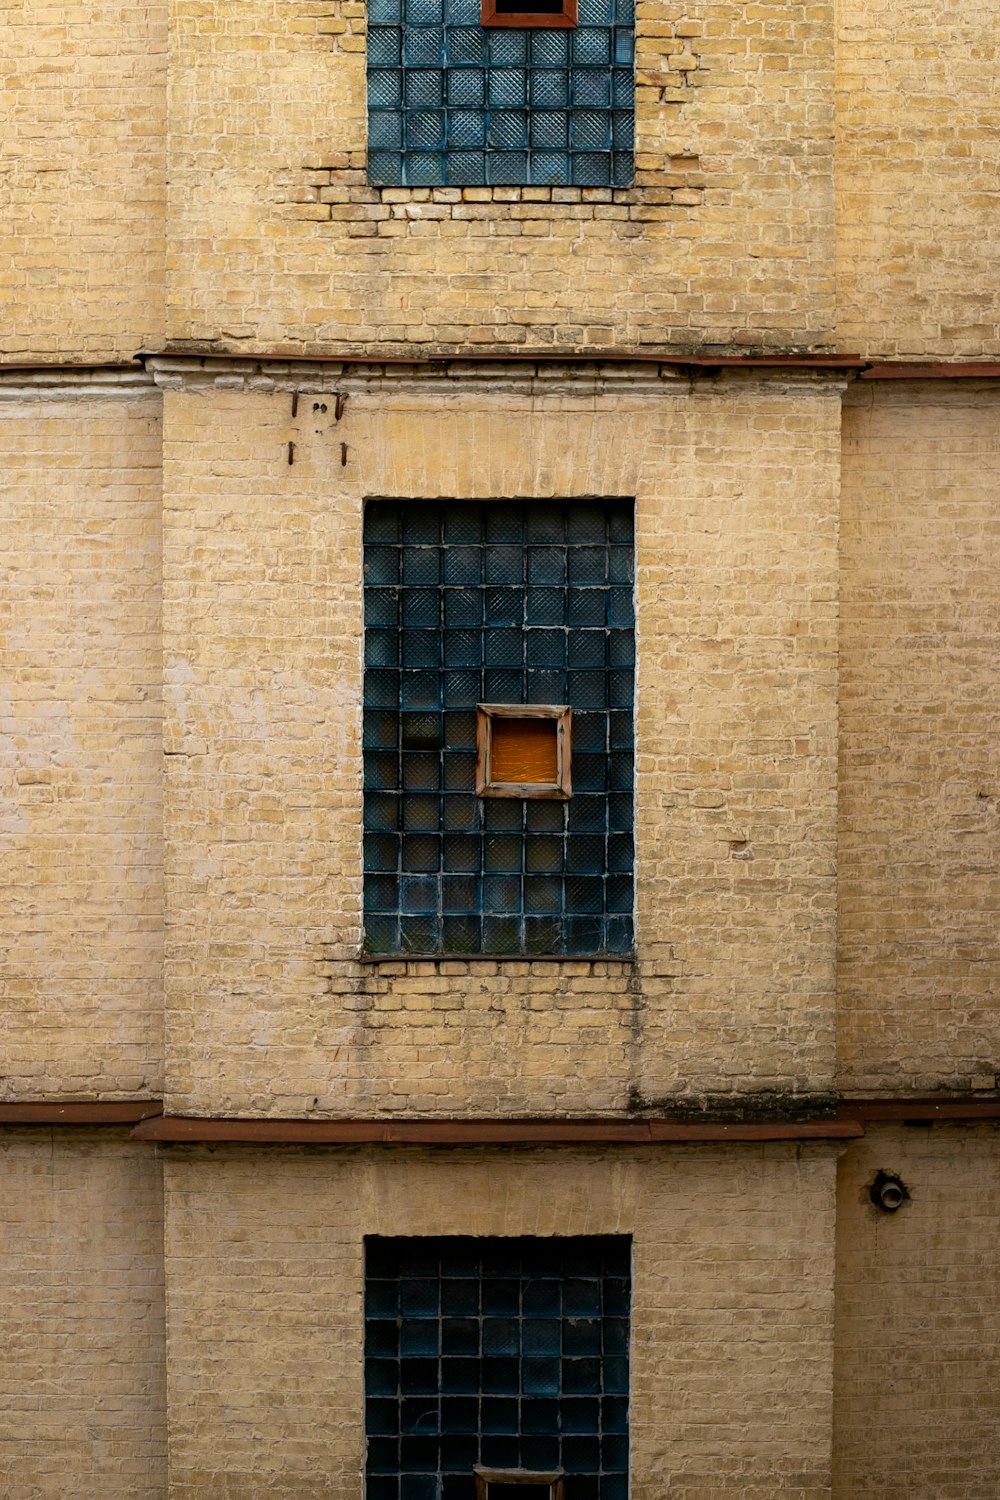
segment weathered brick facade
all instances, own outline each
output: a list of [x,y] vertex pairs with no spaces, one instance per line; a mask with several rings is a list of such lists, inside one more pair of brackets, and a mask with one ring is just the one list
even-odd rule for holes
[[[365,1236],[632,1236],[628,1493],[636,1500],[981,1500],[998,1491],[996,1179],[1000,1054],[997,1020],[997,484],[1000,455],[995,152],[996,0],[937,15],[915,4],[636,6],[635,181],[627,186],[371,187],[366,138],[366,5],[349,0],[181,0],[77,6],[33,0],[4,12],[0,67],[12,108],[1,148],[0,488],[4,521],[0,1154],[5,1348],[0,1493],[13,1499],[382,1500],[365,1468]],[[635,522],[635,953],[364,954],[364,506],[387,501],[630,502]],[[621,1484],[569,1471],[565,1500],[620,1500]],[[909,1196],[889,1215],[869,1195],[878,1171],[899,1175]]]

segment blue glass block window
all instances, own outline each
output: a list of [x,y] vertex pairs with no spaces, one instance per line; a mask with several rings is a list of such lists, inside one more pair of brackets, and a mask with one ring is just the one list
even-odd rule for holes
[[572,185],[625,186],[633,178],[634,63],[634,0],[580,0],[577,26],[570,30],[531,29],[495,30],[481,26],[479,0],[369,0],[368,64],[369,181],[376,186]]
[[[633,947],[633,838],[634,544],[632,503],[615,500],[578,502],[369,502],[365,512],[364,857],[365,950],[374,954],[627,954]],[[568,705],[572,711],[572,796],[564,801],[476,796],[476,711],[479,704]]]
[[365,1372],[366,1376],[366,1500],[475,1500],[474,1467],[565,1472],[565,1500],[627,1500],[630,1285],[630,1239],[625,1236],[545,1238],[366,1238]]

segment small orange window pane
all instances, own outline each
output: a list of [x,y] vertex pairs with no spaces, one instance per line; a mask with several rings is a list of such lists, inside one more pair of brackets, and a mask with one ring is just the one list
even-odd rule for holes
[[492,783],[555,784],[558,780],[557,724],[554,719],[493,718],[492,726],[491,779]]

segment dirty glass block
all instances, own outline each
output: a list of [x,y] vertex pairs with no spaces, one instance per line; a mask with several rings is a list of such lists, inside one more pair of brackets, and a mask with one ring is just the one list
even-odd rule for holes
[[491,107],[516,107],[526,103],[527,86],[527,74],[523,68],[490,68],[488,72],[488,101]]
[[482,840],[472,836],[452,834],[444,836],[443,845],[445,868],[449,871],[474,873],[480,869],[482,856],[481,851]]
[[392,149],[402,147],[403,121],[404,117],[401,111],[380,111],[371,111],[369,119],[369,142],[372,147]]
[[483,942],[483,951],[487,953],[512,955],[522,951],[521,940],[521,924],[518,918],[508,917],[484,916],[482,924]]
[[442,818],[444,828],[451,830],[468,831],[475,831],[479,825],[477,800],[456,794],[444,797],[442,805]]
[[[607,747],[608,729],[607,714],[591,713],[576,713],[573,719],[572,734],[574,753],[581,753],[585,751],[592,753],[604,752]],[[573,632],[569,639],[578,638],[578,633]]]
[[445,953],[456,953],[471,954],[479,951],[481,942],[481,930],[479,918],[473,914],[459,916],[445,916],[442,923],[443,936],[442,946]]
[[510,668],[492,667],[484,671],[483,682],[484,702],[516,703],[526,701],[524,690],[524,674]]
[[411,710],[437,708],[439,701],[439,677],[435,673],[414,671],[398,674],[399,686],[397,693],[404,708]]
[[[401,549],[402,567],[402,580],[405,585],[414,586],[438,585],[439,555],[437,548],[416,546],[405,546]],[[370,582],[377,581],[371,577]]]
[[523,821],[523,804],[512,799],[506,800],[484,800],[483,811],[485,826],[492,831],[520,832]]
[[631,68],[615,67],[612,71],[611,83],[612,95],[612,101],[615,108],[624,108],[629,109],[634,107],[634,76]]
[[[605,664],[606,648],[606,632],[598,630],[572,630],[567,632],[568,646],[568,663],[571,668],[603,668]],[[576,747],[581,749],[579,739],[575,735]]]
[[487,625],[507,625],[520,624],[523,619],[524,609],[524,591],[517,588],[488,588],[485,593],[485,617]]
[[444,784],[448,792],[470,792],[475,785],[475,754],[448,754],[444,758]]
[[365,833],[364,838],[364,852],[365,870],[373,872],[386,871],[394,871],[398,868],[400,841],[398,836],[387,833]]
[[528,182],[528,156],[526,152],[517,152],[495,149],[487,153],[487,177],[490,184],[499,185],[519,185]]
[[482,28],[449,26],[445,33],[445,57],[448,66],[465,66],[485,63],[486,34]]
[[[438,589],[418,588],[405,588],[399,592],[401,604],[402,624],[407,628],[426,629],[434,628],[439,624],[440,608],[440,597]],[[368,619],[366,611],[366,624]]]
[[453,753],[446,756],[444,762],[444,785],[448,791],[472,791],[475,785],[475,757],[471,755],[462,755]]
[[439,805],[436,797],[413,794],[405,796],[402,800],[402,823],[405,831],[423,831],[436,832],[439,825]]
[[404,0],[404,19],[407,26],[422,26],[439,24],[443,18],[443,7],[442,0]]
[[404,668],[438,667],[440,638],[438,630],[404,630],[402,634],[402,664]]
[[633,838],[630,833],[613,833],[608,836],[607,849],[607,867],[609,872],[632,871],[634,857]]
[[461,151],[450,150],[445,154],[447,184],[454,186],[467,186],[484,185],[486,181],[486,157],[484,152]]
[[394,26],[369,26],[367,38],[369,68],[397,68],[401,61],[401,28]]
[[481,673],[465,671],[445,671],[443,675],[443,700],[446,708],[474,708],[477,702],[481,700]]
[[448,69],[447,76],[447,101],[450,106],[473,108],[482,107],[485,101],[486,84],[484,70],[476,68]]
[[610,147],[610,113],[605,110],[573,110],[572,115],[572,145],[575,150],[604,150]]
[[487,584],[498,584],[519,585],[523,582],[524,568],[524,546],[507,546],[495,544],[490,537],[491,544],[485,550],[485,580]]
[[439,152],[423,151],[415,151],[404,154],[404,174],[407,185],[434,186],[443,184],[443,158]]
[[634,786],[634,759],[632,755],[624,753],[614,753],[608,760],[610,789],[617,791],[628,791]]
[[631,588],[613,587],[608,590],[607,607],[607,623],[611,626],[631,626],[633,621],[634,609],[633,593]]
[[634,814],[634,801],[632,793],[612,792],[607,799],[608,827],[611,832],[629,831],[633,828]]
[[481,548],[477,546],[464,546],[450,545],[443,550],[441,573],[443,583],[448,585],[479,586],[481,573]]
[[613,186],[627,186],[631,184],[635,176],[634,158],[631,152],[623,152],[615,151],[613,159]]
[[494,110],[489,117],[488,145],[496,147],[509,148],[518,148],[527,144],[527,131],[528,117],[526,111],[512,111]]
[[[559,668],[565,664],[566,656],[567,635],[564,630],[554,629],[532,628],[525,632],[525,658],[528,666]],[[603,652],[603,635],[598,642]]]
[[443,74],[439,69],[409,69],[405,70],[405,83],[404,92],[405,102],[408,108],[418,107],[435,106],[441,103],[443,98]]
[[444,742],[447,749],[476,748],[476,717],[474,713],[452,712],[445,715]]
[[406,147],[411,148],[438,148],[444,143],[444,111],[418,111],[410,110],[405,113],[406,127]]
[[369,789],[364,797],[364,825],[366,829],[385,831],[393,831],[397,828],[399,815],[398,798],[394,793],[373,791]]
[[435,872],[440,866],[440,838],[429,834],[404,834],[402,838],[402,868],[407,871]]
[[522,631],[518,629],[488,629],[485,634],[483,649],[485,665],[489,667],[520,666],[524,648],[524,640]]
[[611,59],[611,49],[612,33],[608,28],[600,27],[587,28],[581,27],[572,33],[572,48],[573,62],[580,64],[608,64]]
[[612,583],[633,582],[634,578],[634,548],[630,546],[614,546],[609,549],[608,556],[608,578]]
[[569,101],[568,74],[565,70],[545,69],[533,69],[530,74],[530,103],[535,108],[556,108],[565,107]]
[[570,71],[570,86],[573,105],[584,107],[606,107],[610,101],[610,78],[608,69],[601,67],[575,68]]
[[402,542],[409,544],[437,545],[440,535],[440,517],[423,507],[404,506],[399,507],[400,513]]
[[397,69],[382,69],[370,68],[368,72],[368,83],[369,105],[371,109],[390,108],[398,105],[402,98],[402,72]]
[[444,33],[441,27],[418,27],[408,26],[403,31],[402,53],[405,67],[442,67],[444,51]]
[[575,152],[572,156],[572,178],[575,185],[611,185],[611,153]]
[[487,117],[485,111],[459,110],[449,110],[447,120],[447,139],[449,147],[458,148],[466,148],[481,147],[485,142]]
[[444,633],[444,664],[452,668],[478,666],[482,659],[482,642],[479,630],[469,630],[465,631],[448,629]]

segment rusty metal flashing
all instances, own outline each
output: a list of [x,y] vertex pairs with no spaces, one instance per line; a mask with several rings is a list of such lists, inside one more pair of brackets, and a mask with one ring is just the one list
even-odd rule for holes
[[865,1124],[897,1122],[933,1123],[937,1121],[971,1122],[994,1119],[1000,1120],[1000,1098],[951,1098],[915,1097],[911,1098],[875,1098],[842,1100],[837,1109],[837,1119],[853,1119]]
[[225,1142],[250,1144],[393,1145],[680,1144],[820,1140],[848,1140],[865,1135],[867,1126],[883,1123],[974,1123],[1000,1119],[1000,1098],[914,1098],[841,1100],[834,1117],[810,1120],[738,1122],[680,1120],[662,1117],[639,1119],[506,1119],[371,1120],[345,1119],[197,1117],[163,1115],[159,1100],[89,1101],[0,1102],[0,1126],[132,1126],[131,1139],[152,1142]]
[[859,378],[868,381],[876,381],[898,379],[912,380],[969,379],[1000,379],[1000,362],[968,362],[939,362],[915,363],[873,362],[860,372]]
[[110,1125],[135,1124],[162,1115],[162,1100],[92,1101],[49,1101],[0,1102],[0,1125]]

